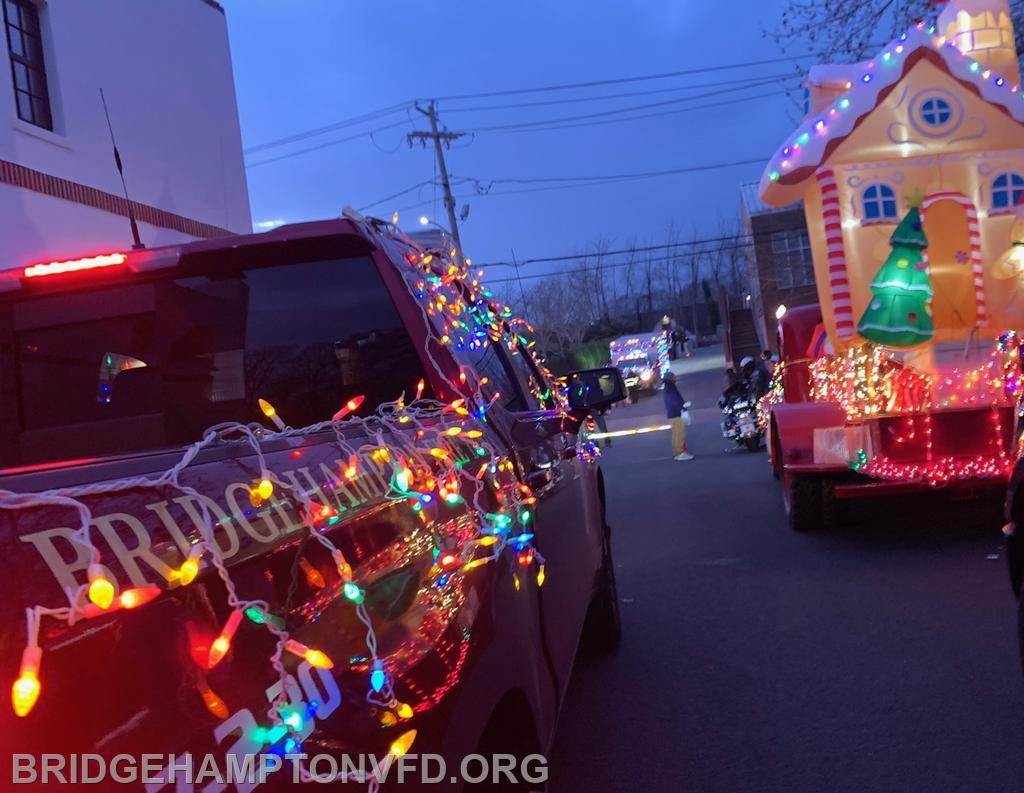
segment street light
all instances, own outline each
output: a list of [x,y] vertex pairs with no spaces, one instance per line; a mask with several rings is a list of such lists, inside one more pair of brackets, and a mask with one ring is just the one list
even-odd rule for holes
[[426,225],[430,222],[428,217],[424,215],[419,217],[419,221],[421,225]]
[[787,307],[783,304],[780,304],[776,310],[775,314],[776,320],[781,320],[787,311]]

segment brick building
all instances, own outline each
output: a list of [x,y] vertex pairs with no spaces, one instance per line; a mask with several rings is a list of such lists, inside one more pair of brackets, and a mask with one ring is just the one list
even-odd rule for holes
[[815,283],[813,262],[803,206],[799,202],[783,208],[769,207],[760,200],[757,182],[740,185],[742,228],[750,242],[745,273],[747,301],[762,348],[775,348],[776,311],[781,304],[788,307],[816,303],[818,299]]

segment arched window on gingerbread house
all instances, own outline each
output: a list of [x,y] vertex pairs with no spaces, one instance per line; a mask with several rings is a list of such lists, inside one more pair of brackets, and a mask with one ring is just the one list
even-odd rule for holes
[[992,183],[991,209],[994,214],[1012,212],[1024,196],[1024,177],[1016,173],[1005,173],[996,177]]
[[885,184],[877,184],[867,187],[863,192],[863,222],[868,223],[893,223],[898,222],[896,194],[892,187]]

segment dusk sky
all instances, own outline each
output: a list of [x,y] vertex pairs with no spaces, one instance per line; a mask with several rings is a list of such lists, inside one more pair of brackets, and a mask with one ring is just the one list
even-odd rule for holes
[[[775,27],[785,0],[739,0],[729,3],[639,0],[526,0],[503,4],[468,0],[372,3],[343,0],[225,0],[245,148],[251,148],[413,100],[695,70],[701,73],[577,89],[440,101],[441,122],[454,132],[655,105],[621,115],[660,115],[612,124],[615,114],[576,121],[577,126],[542,131],[482,130],[455,143],[447,155],[451,174],[480,180],[585,177],[626,174],[757,160],[757,164],[564,189],[564,182],[495,183],[490,196],[475,195],[472,183],[457,184],[455,193],[472,208],[462,231],[467,254],[480,263],[510,258],[512,248],[519,259],[578,252],[602,237],[620,246],[633,240],[661,242],[670,221],[700,237],[716,236],[722,224],[738,222],[738,183],[759,179],[765,161],[801,116],[799,88],[788,98],[781,88],[798,86],[797,69],[809,63],[781,59],[807,50],[795,44],[786,54],[762,30]],[[406,109],[246,155],[254,222],[291,221],[337,216],[345,204],[360,208],[435,177],[433,152],[407,146],[405,134],[428,123],[415,110]],[[401,225],[412,229],[423,214],[446,225],[440,189],[427,185],[368,210],[384,218],[401,209]],[[778,62],[728,69],[720,67],[770,59]],[[274,160],[317,145],[322,149]],[[509,108],[541,101],[558,104]]]

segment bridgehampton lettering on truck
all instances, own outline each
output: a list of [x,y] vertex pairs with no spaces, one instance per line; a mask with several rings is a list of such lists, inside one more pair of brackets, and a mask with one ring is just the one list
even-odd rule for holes
[[[203,522],[199,497],[214,516],[216,529],[213,536],[220,553],[226,560],[236,556],[242,548],[238,528],[255,543],[272,544],[288,534],[304,529],[297,503],[287,498],[279,498],[256,510],[249,502],[250,482],[233,482],[224,487],[222,503],[206,496],[185,495],[145,504],[144,508],[159,519],[159,527],[136,515],[120,512],[94,516],[93,523],[120,564],[131,584],[138,587],[157,584],[176,586],[172,573],[181,564],[181,560],[168,560],[171,549],[163,538],[154,538],[154,529],[163,528],[184,559],[193,543],[189,536],[198,538]],[[338,459],[333,469],[323,463],[318,466],[323,480],[331,485],[326,495],[308,467],[285,470],[280,474],[290,485],[322,504],[331,503],[339,514],[368,505],[385,497],[390,489],[390,472],[366,454],[359,456],[358,473],[349,479],[343,472],[353,461]],[[74,528],[56,527],[23,535],[18,539],[30,544],[39,552],[62,590],[76,588],[82,583],[75,574],[86,573],[90,560],[85,549],[71,540]],[[171,504],[177,505],[189,520],[194,531],[184,529],[175,515]],[[135,542],[130,548],[116,528],[116,523],[129,530]],[[117,584],[117,577],[107,568],[108,579]],[[69,562],[66,553],[75,554]],[[156,576],[143,572],[143,566]]]

